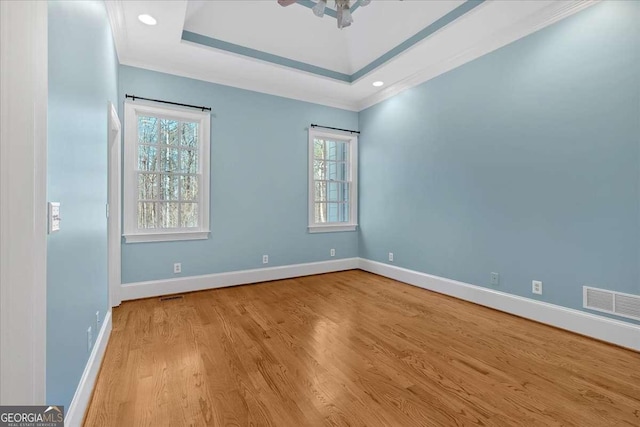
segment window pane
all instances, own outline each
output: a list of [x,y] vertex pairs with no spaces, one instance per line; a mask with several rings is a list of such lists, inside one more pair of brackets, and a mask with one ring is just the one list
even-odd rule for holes
[[198,196],[198,176],[181,176],[181,200],[189,201],[193,201],[197,200]]
[[143,171],[156,171],[157,165],[157,154],[158,149],[153,146],[140,145],[138,148],[138,170]]
[[179,122],[174,120],[160,119],[160,143],[168,145],[178,145],[179,141]]
[[191,123],[187,122],[182,124],[181,145],[192,148],[198,148],[198,123]]
[[327,186],[326,182],[316,182],[314,183],[315,187],[315,198],[314,196],[315,201],[327,201]]
[[198,227],[198,203],[181,203],[181,227],[187,228]]
[[314,179],[320,180],[324,180],[327,179],[326,176],[326,162],[319,160],[314,160]]
[[196,150],[181,150],[182,171],[189,173],[198,173],[198,154]]
[[350,211],[348,203],[344,203],[339,205],[339,221],[342,222],[348,222],[350,221],[349,214]]
[[149,229],[156,228],[157,220],[157,214],[156,207],[155,203],[151,202],[139,202],[138,205],[137,218],[138,216],[138,229]]
[[325,203],[315,203],[315,211],[314,215],[315,219],[315,223],[326,223],[327,221],[327,204]]
[[324,141],[320,139],[314,139],[314,158],[319,159],[324,159],[325,157],[325,152],[324,154],[325,146]]
[[138,198],[140,200],[153,200],[157,199],[158,195],[158,176],[155,174],[143,173],[139,173],[138,178],[139,183],[138,186],[139,193]]
[[341,201],[348,202],[350,199],[350,183],[339,183],[340,199]]
[[343,183],[329,182],[327,185],[327,201],[343,201],[344,190]]
[[178,228],[178,203],[158,203],[159,219],[159,228]]
[[326,180],[332,180],[347,181],[348,176],[347,171],[347,163],[341,162],[334,162],[326,161]]
[[158,119],[154,117],[138,116],[138,143],[153,144],[157,143],[158,137]]
[[326,141],[326,157],[328,160],[343,161],[347,160],[347,143],[343,141]]
[[170,175],[162,175],[161,177],[160,200],[178,200],[179,196],[178,190],[179,190],[178,184],[179,178],[178,176]]
[[338,210],[339,205],[336,203],[327,203],[327,222],[337,222],[339,221],[338,216],[339,208]]
[[164,172],[176,172],[178,169],[179,149],[175,148],[161,148],[160,153],[160,167],[159,171]]

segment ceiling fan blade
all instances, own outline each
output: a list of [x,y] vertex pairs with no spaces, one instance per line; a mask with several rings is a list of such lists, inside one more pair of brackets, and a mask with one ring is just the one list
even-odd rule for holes
[[287,6],[288,6],[297,2],[297,0],[278,0],[278,4],[279,4],[284,7]]

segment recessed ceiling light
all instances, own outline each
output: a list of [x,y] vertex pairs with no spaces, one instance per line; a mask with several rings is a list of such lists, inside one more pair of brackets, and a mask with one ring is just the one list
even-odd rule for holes
[[156,25],[157,22],[156,19],[151,16],[147,14],[142,14],[138,16],[138,19],[143,23],[147,25]]
[[380,81],[375,81],[374,83],[373,81],[373,86],[376,87],[380,87],[384,85],[384,82]]

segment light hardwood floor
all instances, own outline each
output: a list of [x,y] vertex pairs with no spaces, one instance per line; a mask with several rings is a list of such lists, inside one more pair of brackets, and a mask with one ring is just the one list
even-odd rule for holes
[[499,426],[640,426],[640,354],[361,271],[352,271],[186,294],[183,299],[160,302],[158,298],[124,303],[113,312],[113,331],[85,422],[86,426],[378,426],[445,426],[468,425]]

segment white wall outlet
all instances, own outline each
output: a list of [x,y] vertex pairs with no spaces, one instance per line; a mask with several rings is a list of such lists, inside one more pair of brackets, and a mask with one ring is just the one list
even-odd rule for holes
[[60,202],[48,202],[48,230],[49,234],[56,232],[60,230],[60,223],[61,219],[60,214]]
[[500,282],[500,277],[499,273],[493,272],[491,274],[491,285],[496,286],[498,286]]
[[542,295],[543,285],[544,284],[540,281],[534,281],[536,280],[532,281],[532,293],[535,294]]
[[87,330],[87,348],[88,352],[91,352],[92,344],[92,328],[90,325]]
[[335,256],[335,249],[331,248],[333,249],[330,249],[330,256],[333,257]]
[[268,255],[263,255],[262,259],[262,263],[264,264],[268,264],[269,260],[269,259]]
[[174,263],[174,274],[182,273],[181,272],[181,263]]
[[389,252],[388,256],[388,260],[391,262],[395,261],[394,260],[394,254],[391,252]]

